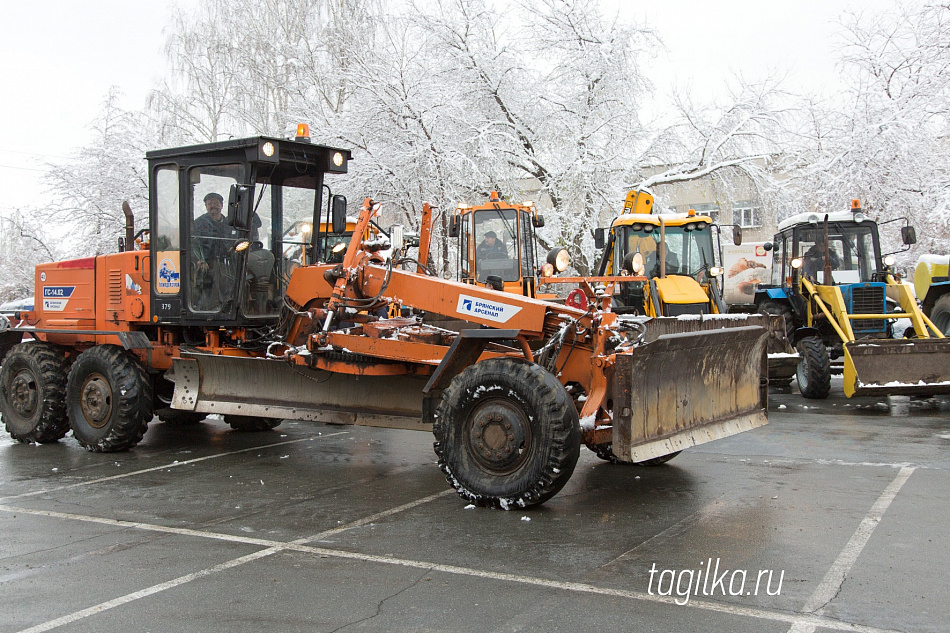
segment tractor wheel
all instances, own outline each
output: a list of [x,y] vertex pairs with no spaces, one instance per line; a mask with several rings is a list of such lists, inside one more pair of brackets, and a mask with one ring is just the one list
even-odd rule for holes
[[797,346],[801,359],[797,369],[796,376],[801,394],[805,397],[811,399],[822,399],[827,398],[830,392],[830,360],[827,349],[821,339],[817,337],[807,337],[800,340]]
[[168,408],[164,408],[157,411],[156,414],[162,422],[172,426],[189,426],[198,424],[206,418],[207,414],[193,411],[187,411]]
[[153,415],[151,382],[144,368],[139,361],[117,346],[100,344],[80,354],[69,373],[66,392],[66,402],[70,425],[77,441],[86,449],[95,452],[112,452],[126,450],[136,445],[142,438]]
[[0,371],[0,411],[6,429],[14,440],[26,443],[50,443],[58,441],[68,433],[69,427],[66,414],[65,396],[68,367],[64,351],[50,344],[41,342],[29,342],[15,345],[6,356]]
[[281,423],[282,419],[256,417],[252,416],[238,415],[225,415],[224,420],[233,430],[245,432],[262,432],[269,431],[277,427]]
[[938,329],[946,336],[950,336],[950,293],[942,297],[935,303],[930,316],[931,320]]
[[619,459],[612,453],[612,443],[604,443],[600,444],[586,444],[587,448],[593,452],[599,458],[612,464],[627,465],[627,464],[639,466],[658,466],[667,463],[678,455],[682,451],[677,451],[666,455],[638,462],[626,462]]
[[[766,300],[759,304],[757,311],[761,314],[776,316],[782,316],[784,319],[785,329],[784,333],[786,342],[791,345],[792,338],[796,328],[794,321],[794,316],[789,305],[778,301]],[[785,341],[779,341],[774,338],[775,334],[771,333],[769,340],[769,352],[776,353],[781,353],[785,351]]]
[[449,483],[463,499],[477,505],[514,509],[543,503],[555,495],[567,482],[574,470],[580,452],[580,431],[576,408],[564,387],[551,373],[534,364],[510,358],[498,358],[480,362],[467,368],[452,380],[443,393],[433,424],[434,448],[439,464]]

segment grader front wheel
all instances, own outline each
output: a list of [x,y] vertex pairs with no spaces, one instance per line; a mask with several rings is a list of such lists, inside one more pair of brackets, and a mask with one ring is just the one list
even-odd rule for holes
[[89,349],[80,354],[69,373],[66,391],[66,402],[70,424],[75,438],[85,449],[96,452],[110,452],[126,450],[134,446],[141,440],[152,417],[152,387],[145,370],[139,362],[119,347],[111,345],[101,345]]
[[564,388],[551,373],[534,364],[514,359],[500,358],[486,360],[466,369],[454,378],[442,396],[433,427],[438,462],[448,481],[464,499],[477,505],[513,509],[539,504],[553,497],[568,481],[577,462],[580,448],[579,424],[575,407]]
[[64,351],[50,344],[41,342],[31,342],[15,345],[7,355],[0,370],[0,409],[5,427],[13,439],[26,443],[52,443],[64,437],[69,431],[65,402],[66,378],[68,367]]

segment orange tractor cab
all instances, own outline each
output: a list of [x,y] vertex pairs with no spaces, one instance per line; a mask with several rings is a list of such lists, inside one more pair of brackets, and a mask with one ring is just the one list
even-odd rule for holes
[[[528,201],[523,204],[510,203],[502,199],[497,191],[492,191],[486,204],[472,206],[460,204],[456,209],[450,222],[449,237],[458,238],[458,279],[464,283],[477,284],[535,298],[539,276],[549,277],[568,268],[569,258],[565,248],[553,248],[542,262],[538,259],[536,229],[544,226],[544,219],[532,202]],[[545,295],[546,299],[555,295]]]

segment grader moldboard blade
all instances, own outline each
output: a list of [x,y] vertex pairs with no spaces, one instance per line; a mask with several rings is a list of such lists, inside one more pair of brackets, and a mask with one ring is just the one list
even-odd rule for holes
[[869,395],[931,395],[950,394],[950,339],[878,339],[845,343],[844,388],[846,397]]
[[615,361],[612,390],[614,401],[613,452],[622,461],[641,462],[745,431],[767,424],[767,390],[766,351],[768,334],[766,318],[757,316],[707,317],[701,319],[654,319],[646,324],[646,344],[627,355],[618,354]]
[[286,361],[204,354],[191,354],[175,360],[172,371],[165,375],[176,384],[172,402],[173,408],[207,413],[315,421],[336,424],[349,424],[418,430],[430,430],[422,421],[422,391],[426,379],[409,376],[359,376],[314,370],[290,364]]

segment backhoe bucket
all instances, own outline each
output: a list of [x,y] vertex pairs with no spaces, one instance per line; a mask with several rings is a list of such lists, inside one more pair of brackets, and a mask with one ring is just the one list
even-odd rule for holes
[[[768,329],[760,325],[725,326],[697,332],[697,320],[687,320],[679,324],[654,324],[655,329],[692,328],[690,332],[663,334],[629,354],[618,354],[615,361],[612,388],[614,418],[612,448],[615,455],[623,461],[639,462],[669,454],[689,447],[729,436],[767,424],[767,385],[766,354]],[[740,321],[747,324],[757,317],[750,317]]]
[[950,339],[877,339],[845,343],[844,389],[846,396],[861,395],[927,395],[950,394]]

